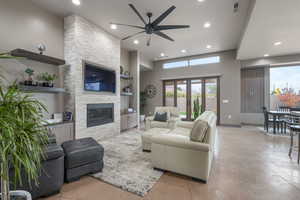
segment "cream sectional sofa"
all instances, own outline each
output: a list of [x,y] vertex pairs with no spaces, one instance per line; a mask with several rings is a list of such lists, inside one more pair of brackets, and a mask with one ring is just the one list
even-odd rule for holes
[[[151,158],[153,167],[193,177],[201,180],[205,182],[208,181],[209,176],[213,158],[215,142],[215,136],[217,131],[216,124],[217,118],[214,112],[206,111],[193,122],[186,122],[182,121],[177,123],[176,128],[168,133],[156,134],[151,137]],[[191,141],[190,138],[191,131],[193,127],[197,120],[206,121],[208,125],[206,142],[203,143]]]

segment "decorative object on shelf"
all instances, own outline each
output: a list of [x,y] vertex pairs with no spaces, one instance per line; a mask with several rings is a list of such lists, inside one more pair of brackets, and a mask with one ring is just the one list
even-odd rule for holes
[[128,85],[128,86],[123,88],[123,92],[130,93],[132,92],[132,85]]
[[63,115],[63,121],[72,121],[72,112],[64,112]]
[[120,74],[123,74],[124,70],[123,66],[120,66]]
[[40,55],[44,55],[43,54],[46,50],[46,46],[43,44],[39,44],[37,47],[40,54]]
[[25,72],[28,76],[27,80],[24,81],[24,85],[33,86],[33,81],[32,77],[34,74],[34,70],[30,68],[27,68],[25,71]]
[[151,84],[150,83],[147,87],[146,85],[145,91],[148,98],[154,98],[156,95],[157,91],[155,86]]
[[54,80],[58,79],[57,78],[57,75],[55,74],[50,74],[47,72],[45,72],[39,75],[39,80],[44,81],[43,83],[42,81],[42,86],[45,87],[54,87],[54,82],[53,84]]
[[125,75],[129,77],[130,76],[130,72],[129,71],[125,71],[124,74]]

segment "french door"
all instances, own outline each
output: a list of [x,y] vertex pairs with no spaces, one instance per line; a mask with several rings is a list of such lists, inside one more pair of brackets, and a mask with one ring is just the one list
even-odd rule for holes
[[163,106],[174,106],[178,107],[180,114],[181,118],[185,120],[194,120],[194,107],[197,103],[200,107],[202,112],[207,111],[214,111],[219,118],[219,95],[220,91],[219,86],[219,77],[211,77],[207,78],[201,78],[185,79],[167,80],[163,81]]

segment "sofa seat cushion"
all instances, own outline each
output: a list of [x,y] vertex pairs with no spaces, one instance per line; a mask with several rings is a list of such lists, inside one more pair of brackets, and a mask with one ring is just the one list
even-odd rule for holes
[[183,136],[190,137],[190,134],[191,130],[187,128],[183,127],[177,127],[171,131],[170,134],[179,135]]
[[198,142],[204,142],[204,140],[206,137],[206,135],[208,131],[207,131],[209,127],[208,122],[200,119],[197,119],[194,123],[194,125],[191,131],[190,137],[191,141]]
[[151,123],[151,127],[149,128],[155,128],[153,127],[158,128],[162,128],[167,129],[168,127],[168,122],[162,122],[156,121],[152,121]]
[[154,135],[163,134],[168,134],[166,133],[170,132],[170,130],[165,128],[152,128],[142,133],[142,138],[144,142],[151,142],[151,140]]
[[64,156],[64,152],[61,146],[54,144],[50,144],[46,146],[44,151],[45,155],[45,160],[53,160],[58,158]]
[[84,165],[98,161],[102,161],[104,152],[104,148],[97,142],[92,138],[82,138],[84,139],[79,139],[77,140],[64,142],[62,145],[63,148],[66,156],[65,159],[65,168],[69,169],[72,168],[78,167]]

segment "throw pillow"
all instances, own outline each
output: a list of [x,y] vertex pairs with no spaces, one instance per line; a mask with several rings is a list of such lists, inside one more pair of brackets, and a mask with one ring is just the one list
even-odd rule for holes
[[154,117],[154,121],[166,122],[168,119],[168,117],[167,112],[156,112]]
[[190,140],[196,142],[204,142],[204,141],[206,137],[207,131],[209,127],[208,124],[208,122],[199,119],[197,120],[196,120],[192,129],[191,132],[190,136]]

